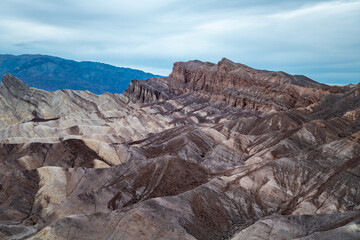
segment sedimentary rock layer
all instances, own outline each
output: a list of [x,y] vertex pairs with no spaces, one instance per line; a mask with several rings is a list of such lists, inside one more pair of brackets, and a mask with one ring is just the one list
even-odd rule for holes
[[0,86],[0,237],[7,239],[27,238],[32,239],[238,239],[360,239],[360,86],[331,87],[313,81],[303,76],[293,76],[285,73],[258,70],[223,59],[217,64],[194,61],[174,64],[173,72],[167,78],[154,78],[143,81],[133,80],[124,95],[110,94],[96,95],[86,92],[66,90],[47,92],[29,87],[11,75],[5,75]]

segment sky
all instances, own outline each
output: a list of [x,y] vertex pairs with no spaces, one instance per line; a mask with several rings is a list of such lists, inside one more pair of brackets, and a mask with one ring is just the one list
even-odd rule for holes
[[243,63],[253,68],[287,72],[291,74],[302,74],[322,83],[341,85],[360,82],[360,0],[338,1],[294,0],[221,0],[139,0],[135,1],[111,0],[0,0],[0,54],[46,54],[79,61],[87,60],[107,63],[117,66],[130,67],[165,76],[170,73],[174,62],[198,59],[216,63],[225,57],[235,62]]

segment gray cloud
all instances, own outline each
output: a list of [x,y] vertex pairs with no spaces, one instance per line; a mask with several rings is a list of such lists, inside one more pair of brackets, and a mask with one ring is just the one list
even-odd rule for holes
[[258,68],[274,70],[283,70],[293,74],[303,74],[322,82],[343,84],[351,82],[355,83],[360,81],[360,30],[358,26],[360,19],[360,0],[352,1],[284,1],[246,0],[242,1],[188,0],[119,1],[115,0],[95,0],[91,1],[77,0],[50,1],[46,0],[1,0],[0,5],[0,52],[16,54],[29,53],[40,53],[80,60],[95,60],[121,66],[134,67],[162,74],[169,74],[173,61],[186,61],[192,59],[216,62],[224,57]]

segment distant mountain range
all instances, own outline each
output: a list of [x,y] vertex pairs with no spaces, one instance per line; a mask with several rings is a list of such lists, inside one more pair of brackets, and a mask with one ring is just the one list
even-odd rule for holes
[[141,80],[153,77],[158,77],[160,76],[129,68],[117,67],[111,65],[95,62],[86,61],[80,62],[64,59],[58,57],[43,55],[19,55],[19,56],[4,54],[0,54],[0,74],[2,77],[5,73],[9,73],[21,79],[27,84],[33,87],[49,91],[55,91],[60,89],[87,90],[96,94],[101,94],[105,92],[116,93],[122,93],[128,86],[131,80],[136,79]]

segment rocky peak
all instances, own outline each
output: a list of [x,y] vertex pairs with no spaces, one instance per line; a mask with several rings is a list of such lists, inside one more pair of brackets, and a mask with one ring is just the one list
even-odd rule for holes
[[222,58],[222,60],[218,62],[217,66],[218,66],[219,71],[225,73],[229,72],[240,67],[241,64],[237,64],[230,60],[226,58]]
[[2,86],[9,91],[12,95],[19,96],[23,96],[27,94],[29,92],[30,86],[29,86],[14,76],[8,73],[4,75],[1,81],[1,86]]

